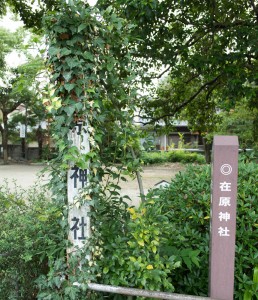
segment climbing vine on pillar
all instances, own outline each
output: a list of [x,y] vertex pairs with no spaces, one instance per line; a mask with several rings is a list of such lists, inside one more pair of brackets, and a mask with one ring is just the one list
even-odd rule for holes
[[[137,147],[137,135],[133,125],[134,103],[135,99],[136,63],[131,57],[133,50],[130,35],[133,26],[117,16],[110,7],[103,11],[96,10],[79,0],[69,4],[62,0],[59,11],[46,17],[45,28],[49,46],[48,53],[48,66],[51,77],[52,90],[50,99],[46,103],[52,116],[52,131],[56,149],[56,157],[51,163],[51,183],[53,195],[57,202],[63,204],[65,220],[67,212],[66,179],[67,170],[71,164],[83,169],[89,168],[89,181],[78,197],[78,206],[88,201],[92,207],[91,214],[93,235],[92,244],[84,251],[88,253],[93,251],[96,244],[103,242],[104,238],[99,220],[102,215],[112,220],[112,226],[121,227],[121,222],[127,214],[126,205],[120,205],[125,202],[119,193],[119,180],[124,180],[123,175],[135,172],[138,167],[138,160],[132,157],[131,149]],[[90,277],[89,273],[81,272],[68,276],[69,271],[64,259],[59,268],[54,264],[52,274],[52,284],[56,274],[63,274],[64,282],[59,284],[72,286],[71,293],[78,293],[82,290],[84,285],[74,286],[72,281],[85,282],[85,276]],[[68,133],[78,122],[84,123],[89,137],[90,151],[82,154],[68,139]],[[69,264],[70,268],[78,257],[74,256]],[[65,292],[60,288],[54,292],[59,295]],[[91,264],[91,274],[97,273]],[[63,221],[63,226],[68,230],[67,222]],[[85,265],[89,264],[94,262],[85,262]],[[47,280],[51,282],[51,275]]]
[[[59,170],[67,170],[69,163],[72,162],[83,169],[89,160],[93,173],[101,177],[100,166],[111,166],[115,161],[126,162],[130,157],[128,149],[135,141],[132,126],[132,122],[134,107],[134,92],[132,88],[135,77],[135,63],[131,58],[131,51],[129,41],[131,26],[113,13],[111,7],[102,12],[98,11],[81,1],[75,1],[75,5],[68,5],[64,0],[60,12],[49,16],[46,20],[45,24],[47,31],[49,45],[48,58],[49,71],[51,72],[51,81],[55,89],[53,101],[48,103],[53,117],[53,132],[58,155],[55,161],[58,165]],[[91,152],[81,156],[76,148],[72,148],[67,138],[69,130],[74,127],[78,120],[87,122]]]

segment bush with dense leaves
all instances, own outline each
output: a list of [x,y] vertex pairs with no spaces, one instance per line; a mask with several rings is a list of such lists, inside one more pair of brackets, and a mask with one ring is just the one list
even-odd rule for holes
[[[209,166],[190,166],[186,171],[177,175],[168,188],[152,191],[147,198],[155,200],[156,210],[162,208],[162,212],[169,220],[176,231],[171,233],[172,237],[164,247],[161,252],[165,255],[169,253],[175,255],[179,252],[189,248],[198,251],[198,256],[199,264],[189,264],[189,258],[182,260],[182,267],[177,270],[172,279],[176,292],[180,293],[198,295],[208,295],[209,236],[210,216],[210,189],[211,179]],[[253,282],[253,270],[258,264],[258,200],[258,164],[251,162],[240,162],[239,167],[238,188],[237,211],[237,225],[236,248],[235,271],[235,299],[242,299],[246,290],[251,290],[254,295],[258,295],[258,284]]]
[[[26,193],[20,190],[10,192],[9,188],[0,187],[0,211],[1,215],[0,250],[0,294],[3,299],[70,299],[80,299],[83,294],[88,299],[126,299],[126,296],[87,292],[87,283],[90,275],[93,282],[155,290],[167,291],[193,295],[208,295],[209,230],[210,222],[210,166],[189,166],[186,170],[175,177],[168,188],[152,190],[147,197],[147,201],[138,208],[127,208],[127,204],[118,200],[117,205],[105,199],[96,207],[92,207],[92,219],[91,260],[85,264],[83,273],[77,264],[86,258],[73,256],[73,261],[69,262],[70,269],[69,273],[65,251],[67,246],[66,227],[62,228],[62,219],[61,208],[49,201],[45,190],[33,189]],[[258,262],[258,201],[258,164],[247,161],[239,164],[237,227],[235,277],[235,299],[243,299],[243,294],[257,295],[257,283],[253,279],[253,274]],[[80,288],[72,283],[80,281]]]
[[[168,241],[171,231],[173,231],[173,225],[168,222],[168,218],[164,215],[157,211],[153,200],[144,204],[145,207],[137,209],[132,207],[128,208],[129,218],[120,231],[109,233],[109,237],[98,249],[101,254],[101,260],[96,260],[101,274],[100,282],[103,283],[118,286],[122,286],[138,288],[142,288],[150,290],[160,290],[173,291],[173,275],[180,266],[180,261],[174,254],[165,254],[161,253],[161,249]],[[115,296],[115,299],[125,299],[121,296]]]
[[175,151],[170,151],[166,152],[162,151],[163,152],[143,152],[141,158],[143,162],[145,165],[152,164],[157,164],[169,162],[191,163],[204,164],[205,162],[205,157],[202,155],[197,153],[184,151],[185,150],[173,150]]
[[6,183],[0,187],[0,229],[0,299],[16,299],[23,300],[37,299],[37,294],[38,290],[35,282],[39,275],[46,274],[50,271],[48,263],[49,259],[56,259],[61,252],[64,256],[65,248],[64,242],[65,238],[65,231],[61,229],[60,222],[62,216],[61,209],[51,202],[48,197],[48,193],[43,187],[33,187],[25,192],[21,187],[10,188]]
[[189,152],[181,150],[176,150],[178,151],[173,151],[169,152],[169,159],[168,157],[169,162],[176,162],[187,163],[191,163],[204,164],[205,162],[205,158],[203,155],[193,152]]

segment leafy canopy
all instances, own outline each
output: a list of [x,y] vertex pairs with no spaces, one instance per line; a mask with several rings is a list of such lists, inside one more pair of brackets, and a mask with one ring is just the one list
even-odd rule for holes
[[[137,51],[135,56],[137,59],[142,58],[141,62],[146,71],[155,65],[156,71],[161,65],[173,81],[170,96],[166,98],[167,104],[159,100],[159,95],[152,101],[147,101],[143,98],[142,106],[154,121],[159,118],[163,119],[168,116],[173,116],[185,107],[190,105],[195,101],[199,107],[205,106],[201,99],[205,99],[208,106],[215,94],[221,105],[228,109],[234,106],[237,101],[246,97],[252,107],[257,106],[257,88],[253,88],[257,83],[257,67],[258,5],[257,1],[235,1],[231,0],[207,1],[192,1],[188,0],[180,1],[160,1],[156,0],[146,1],[132,1],[114,0],[106,1],[100,0],[97,4],[101,7],[105,7],[111,4],[115,6],[118,14],[132,21],[136,25],[133,34],[139,38],[135,44]],[[151,79],[158,76],[162,74],[150,74]],[[150,109],[145,107],[150,102]]]

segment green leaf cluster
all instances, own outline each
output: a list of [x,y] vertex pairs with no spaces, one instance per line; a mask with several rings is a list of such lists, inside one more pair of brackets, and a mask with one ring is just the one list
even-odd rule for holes
[[[134,84],[136,75],[134,69],[135,63],[131,58],[133,49],[129,42],[131,28],[130,24],[118,16],[111,8],[101,11],[90,7],[82,1],[76,1],[73,5],[61,0],[60,9],[46,16],[44,24],[49,43],[48,60],[48,66],[51,73],[51,92],[48,99],[44,101],[52,119],[52,132],[55,143],[57,156],[51,165],[53,173],[52,180],[52,186],[54,190],[54,195],[62,201],[66,202],[65,188],[66,182],[65,172],[71,165],[75,165],[83,169],[90,168],[90,175],[89,179],[93,185],[100,184],[104,176],[117,177],[110,168],[117,162],[124,165],[117,168],[119,175],[122,171],[132,173],[138,168],[131,155],[130,148],[137,148],[137,136],[134,132],[132,123],[133,118],[135,93]],[[69,131],[73,129],[78,121],[82,122],[86,127],[90,145],[90,152],[81,156],[80,149],[73,148],[68,137]],[[91,191],[99,190],[95,186]],[[97,195],[90,198],[98,199]]]
[[[131,133],[133,109],[132,105],[134,94],[131,83],[134,78],[133,63],[130,58],[132,50],[128,45],[129,25],[110,10],[99,12],[79,1],[75,7],[64,2],[65,14],[63,11],[55,14],[51,14],[45,20],[45,25],[49,39],[49,58],[48,63],[52,74],[51,81],[55,85],[54,100],[59,105],[51,105],[49,109],[53,117],[53,131],[56,142],[57,151],[62,162],[61,168],[66,169],[68,162],[82,166],[83,162],[91,160],[91,165],[95,167],[100,166],[100,161],[114,161],[119,151],[124,158],[127,154],[127,149],[134,141]],[[74,127],[78,120],[82,121],[88,126],[87,130],[90,136],[91,153],[80,158],[78,154],[72,153],[67,136],[70,129]]]
[[[99,281],[103,283],[118,286],[122,286],[139,288],[151,290],[170,291],[174,291],[173,282],[174,270],[180,267],[180,262],[173,253],[167,254],[162,253],[162,249],[168,241],[169,237],[174,230],[168,221],[167,217],[161,214],[161,210],[157,211],[153,201],[150,200],[139,207],[138,209],[131,207],[127,209],[127,221],[123,223],[123,228],[116,232],[110,232],[108,236],[103,235],[104,239],[101,248],[101,258],[96,261],[101,275]],[[107,223],[102,225],[107,227]]]
[[203,155],[197,153],[193,153],[182,150],[170,150],[172,151],[164,152],[142,152],[141,157],[142,162],[147,165],[150,164],[158,164],[162,163],[171,162],[190,163],[204,164],[205,163],[205,159]]
[[58,7],[59,0],[37,0],[39,1],[31,0],[2,0],[0,4],[0,15],[5,14],[9,7],[14,13],[18,14],[21,19],[24,23],[27,28],[32,28],[33,30],[38,32],[42,30],[42,20],[44,16],[47,11],[51,11],[57,9]]
[[[67,258],[50,262],[50,271],[47,276],[42,276],[38,283],[40,289],[39,298],[45,300],[48,294],[49,299],[77,299],[86,295],[87,283],[90,280],[96,281],[99,275],[99,268],[94,260],[88,258],[101,256],[102,241],[105,235],[120,227],[126,218],[126,206],[124,197],[120,196],[119,180],[126,180],[124,175],[133,174],[139,167],[139,160],[133,158],[131,148],[138,148],[138,136],[135,132],[132,124],[134,109],[135,90],[134,85],[136,76],[134,68],[136,63],[131,59],[133,48],[129,43],[131,27],[129,23],[117,16],[111,7],[106,10],[100,11],[90,7],[82,1],[61,1],[59,10],[46,16],[44,25],[49,44],[48,59],[48,67],[51,74],[51,90],[48,96],[44,101],[52,119],[52,134],[54,139],[57,156],[50,162],[51,176],[50,187],[56,202],[64,206],[64,229],[68,230],[67,217],[68,210],[66,188],[67,170],[74,165],[80,168],[89,170],[88,182],[85,188],[80,191],[77,197],[78,203],[82,206],[86,201],[90,206],[92,237],[85,248],[79,250]],[[69,133],[76,125],[80,121],[84,126],[89,139],[90,151],[84,154],[69,140]],[[102,228],[105,223],[108,222],[108,228]],[[95,297],[93,293],[87,297]]]
[[258,269],[257,265],[254,269],[253,274],[253,280],[251,283],[249,278],[246,278],[249,283],[249,285],[248,289],[245,290],[244,297],[243,299],[246,300],[252,300],[252,297],[256,295],[257,295],[258,289]]
[[250,109],[247,104],[245,100],[244,100],[236,106],[235,109],[228,111],[230,112],[225,112],[221,113],[222,120],[218,126],[217,129],[218,134],[222,134],[237,135],[239,138],[240,147],[244,149],[249,148],[253,148],[258,145],[256,136],[257,134],[256,122],[257,116],[257,109]]
[[[168,188],[159,190],[155,189],[146,198],[154,198],[156,209],[162,208],[163,215],[166,215],[169,221],[175,230],[173,236],[163,248],[164,253],[181,254],[182,267],[178,269],[176,273],[173,277],[173,283],[176,292],[187,294],[208,296],[209,245],[210,217],[210,183],[211,179],[209,166],[188,166],[185,172],[179,173]],[[250,160],[247,162],[240,162],[239,166],[238,185],[237,210],[236,254],[235,265],[235,292],[234,299],[242,299],[246,290],[256,291],[257,287],[253,280],[253,270],[257,266],[258,260],[257,251],[258,247],[257,240],[257,215],[258,209],[256,200],[258,195],[257,184],[257,177],[258,171],[256,163]],[[185,258],[184,255],[190,249],[194,251]],[[194,257],[198,254],[198,262]]]
[[41,187],[34,186],[26,191],[19,187],[10,187],[7,183],[0,186],[0,209],[1,217],[0,224],[1,228],[0,237],[0,294],[2,299],[35,299],[38,291],[36,281],[39,276],[49,272],[49,261],[56,259],[60,256],[64,256],[65,249],[64,234],[59,222],[62,217],[62,208],[58,206],[51,201],[47,190]]
[[[142,58],[142,67],[146,73],[140,78],[145,82],[144,90],[149,89],[149,94],[140,98],[141,116],[145,117],[146,123],[159,124],[160,119],[164,121],[167,125],[183,111],[183,117],[189,121],[189,125],[204,134],[216,129],[216,124],[220,122],[216,109],[218,108],[228,110],[234,108],[235,104],[246,98],[249,106],[254,110],[257,106],[257,37],[258,30],[257,23],[257,5],[256,1],[233,0],[205,1],[207,2],[185,0],[161,1],[157,0],[149,1],[99,0],[97,5],[104,8],[111,4],[115,6],[117,14],[131,21],[136,25],[132,33],[139,38],[136,47],[136,58]],[[155,82],[151,79],[160,79],[164,75],[168,78],[157,89],[153,87]]]

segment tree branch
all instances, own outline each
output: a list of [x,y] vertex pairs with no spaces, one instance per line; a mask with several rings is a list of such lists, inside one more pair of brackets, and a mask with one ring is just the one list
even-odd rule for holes
[[190,83],[191,81],[200,76],[200,74],[193,74],[190,78],[183,82],[186,84]]
[[249,22],[241,20],[236,20],[235,22],[229,23],[225,24],[227,23],[221,23],[215,20],[215,24],[214,22],[213,27],[216,29],[226,29],[234,27],[241,26],[253,27],[253,24]]
[[200,40],[206,36],[209,32],[210,31],[206,31],[205,33],[205,30],[201,36],[198,32],[195,32],[192,36],[185,44],[185,46],[190,47],[197,43]]
[[[144,202],[146,200],[145,197],[143,186],[142,178],[140,173],[137,169],[136,173],[138,184],[140,192],[140,197],[142,202]],[[134,160],[136,159],[136,157],[133,147],[130,147],[131,153]]]
[[7,115],[14,111],[19,105],[23,103],[23,101],[18,101],[14,103],[13,104],[13,105],[9,107],[9,108],[5,110],[5,112]]
[[[222,75],[222,73],[212,80],[208,82],[207,82],[200,87],[196,93],[192,95],[189,99],[185,100],[185,101],[175,108],[173,112],[154,118],[147,122],[138,122],[144,125],[147,125],[152,124],[158,121],[167,117],[172,117],[182,109],[193,101],[206,87],[211,86],[217,82],[218,80]],[[215,85],[217,86],[219,83]]]
[[151,77],[155,79],[160,79],[163,75],[171,69],[171,66],[168,66],[164,71],[157,76],[155,77]]
[[218,82],[214,84],[209,90],[206,96],[206,100],[208,100],[213,92],[220,83],[221,82]]

